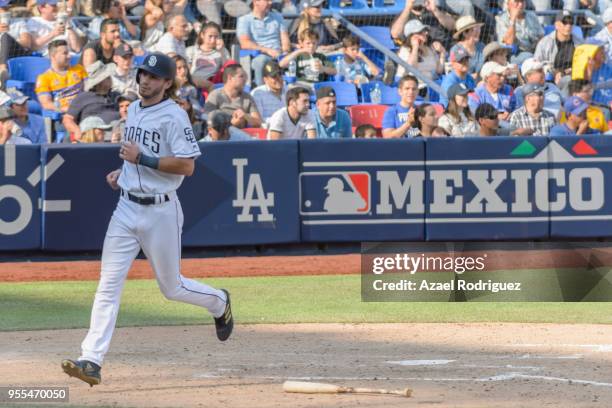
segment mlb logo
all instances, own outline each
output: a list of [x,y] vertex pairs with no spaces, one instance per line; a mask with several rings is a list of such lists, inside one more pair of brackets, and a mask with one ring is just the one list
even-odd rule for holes
[[300,215],[362,215],[369,214],[371,207],[371,178],[369,173],[350,171],[345,172],[332,171],[328,172],[302,172],[299,177],[300,187]]

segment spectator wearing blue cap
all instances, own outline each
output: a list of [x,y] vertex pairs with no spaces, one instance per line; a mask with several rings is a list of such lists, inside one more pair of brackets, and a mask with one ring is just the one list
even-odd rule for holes
[[47,143],[47,137],[45,131],[44,119],[38,115],[29,113],[27,103],[29,97],[25,96],[22,92],[14,88],[11,88],[6,91],[10,98],[9,106],[15,114],[14,122],[21,128],[24,137],[30,140],[34,144],[43,144]]
[[560,72],[565,75],[571,72],[572,59],[575,47],[582,43],[583,39],[573,35],[572,31],[574,24],[574,18],[569,10],[564,10],[557,13],[554,26],[555,28],[551,33],[545,36],[539,41],[534,54],[535,59],[554,69],[556,72]]
[[27,40],[25,36],[26,28],[24,23],[19,21],[11,21],[11,14],[9,9],[10,5],[10,0],[0,0],[0,87],[3,88],[8,77],[7,63],[8,59],[20,56],[29,55],[30,51],[27,47]]
[[47,55],[47,46],[52,41],[61,39],[66,40],[70,51],[75,52],[80,52],[83,44],[83,39],[79,37],[73,28],[72,24],[65,13],[58,13],[58,0],[37,0],[37,6],[40,16],[33,17],[28,20],[26,26],[27,32],[24,34],[27,47],[31,49]]
[[[470,55],[462,45],[457,44],[451,48],[450,55],[450,62],[452,70],[446,75],[444,77],[441,84],[442,89],[448,94],[451,87],[456,84],[462,83],[469,89],[474,89],[476,85],[474,78],[469,74],[470,64]],[[448,104],[448,98],[441,94],[439,102],[446,107]]]
[[[587,120],[589,124],[589,127],[601,133],[605,133],[609,130],[605,115],[602,108],[591,104],[594,91],[593,84],[586,80],[571,80],[568,86],[570,96],[577,96],[586,102],[589,106],[586,113]],[[564,112],[560,118],[560,123],[565,123],[567,119]]]
[[550,130],[550,136],[567,136],[591,134],[598,134],[597,131],[589,127],[587,117],[587,110],[589,106],[586,102],[579,97],[573,95],[564,102],[564,110],[567,117],[566,123],[555,126]]
[[518,129],[511,134],[516,135],[546,136],[550,133],[550,129],[554,126],[556,121],[554,115],[544,109],[544,88],[538,84],[528,84],[523,87],[524,102],[524,106],[516,110],[509,116],[509,123]]
[[602,42],[606,51],[608,61],[612,61],[612,5],[604,11],[602,18],[604,26],[593,38]]
[[468,105],[468,95],[472,90],[463,83],[457,83],[450,88],[448,92],[449,103],[445,113],[439,118],[438,125],[447,131],[450,136],[456,137],[473,136],[479,134],[479,127]]

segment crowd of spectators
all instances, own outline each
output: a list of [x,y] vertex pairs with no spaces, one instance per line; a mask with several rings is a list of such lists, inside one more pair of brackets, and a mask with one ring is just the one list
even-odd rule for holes
[[[0,143],[49,143],[42,117],[29,111],[28,105],[36,99],[42,109],[58,113],[54,131],[66,134],[65,142],[119,142],[121,137],[128,105],[138,99],[136,59],[155,51],[171,56],[177,65],[175,101],[189,114],[198,140],[252,140],[255,133],[266,139],[452,137],[506,135],[534,136],[608,133],[612,98],[612,0],[500,0],[496,9],[488,1],[446,0],[406,0],[403,11],[387,25],[401,65],[388,60],[383,66],[363,50],[360,38],[344,30],[335,19],[322,16],[325,0],[83,0],[0,0]],[[316,86],[322,81],[342,81],[353,85],[358,96],[378,104],[381,86],[394,86],[398,102],[389,105],[378,123],[354,125],[350,114],[336,105],[340,96],[334,86]],[[8,59],[29,55],[48,58],[50,67],[36,79],[33,95],[8,87]],[[247,63],[228,52],[232,41],[251,54]],[[562,8],[555,15],[535,13],[551,9],[555,3]],[[236,28],[234,38],[225,28],[229,19]],[[282,12],[294,13],[294,18],[284,18]],[[380,85],[365,88],[369,81]],[[434,92],[438,84],[443,93]]]

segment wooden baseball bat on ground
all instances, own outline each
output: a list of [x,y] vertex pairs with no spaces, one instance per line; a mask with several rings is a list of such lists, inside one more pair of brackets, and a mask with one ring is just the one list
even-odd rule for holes
[[345,387],[337,385],[321,383],[316,383],[297,381],[285,381],[283,384],[283,389],[285,392],[296,393],[325,393],[329,394],[344,393],[369,394],[386,394],[397,395],[406,397],[410,397],[412,393],[411,389],[407,388],[400,390],[375,389],[369,388]]

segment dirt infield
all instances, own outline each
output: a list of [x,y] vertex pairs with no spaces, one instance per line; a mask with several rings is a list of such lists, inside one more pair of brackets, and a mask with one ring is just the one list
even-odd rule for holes
[[[128,328],[118,329],[103,369],[103,384],[92,388],[61,373],[60,359],[74,355],[86,330],[70,330],[0,333],[1,352],[0,383],[22,386],[70,386],[70,403],[74,406],[190,407],[407,407],[608,407],[612,405],[612,327],[595,325],[453,324],[371,324],[367,325],[303,324],[238,326],[234,336],[226,343],[218,343],[210,326]],[[414,391],[414,397],[283,394],[281,383],[290,378],[368,387],[393,388],[411,387]]]
[[[361,257],[358,253],[346,255],[302,256],[277,256],[182,259],[182,274],[190,278],[223,277],[319,275],[328,274],[358,274],[361,270]],[[607,265],[612,267],[612,247],[594,249],[506,251],[486,251],[487,257],[486,267],[490,271],[508,269],[538,269],[572,267],[583,267]],[[77,261],[57,262],[8,262],[0,263],[0,282],[51,281],[82,280],[99,280],[100,261]],[[150,279],[155,277],[147,260],[135,260],[127,279]],[[463,252],[462,256],[481,256],[482,252]],[[429,253],[430,256],[449,256],[445,253]]]

